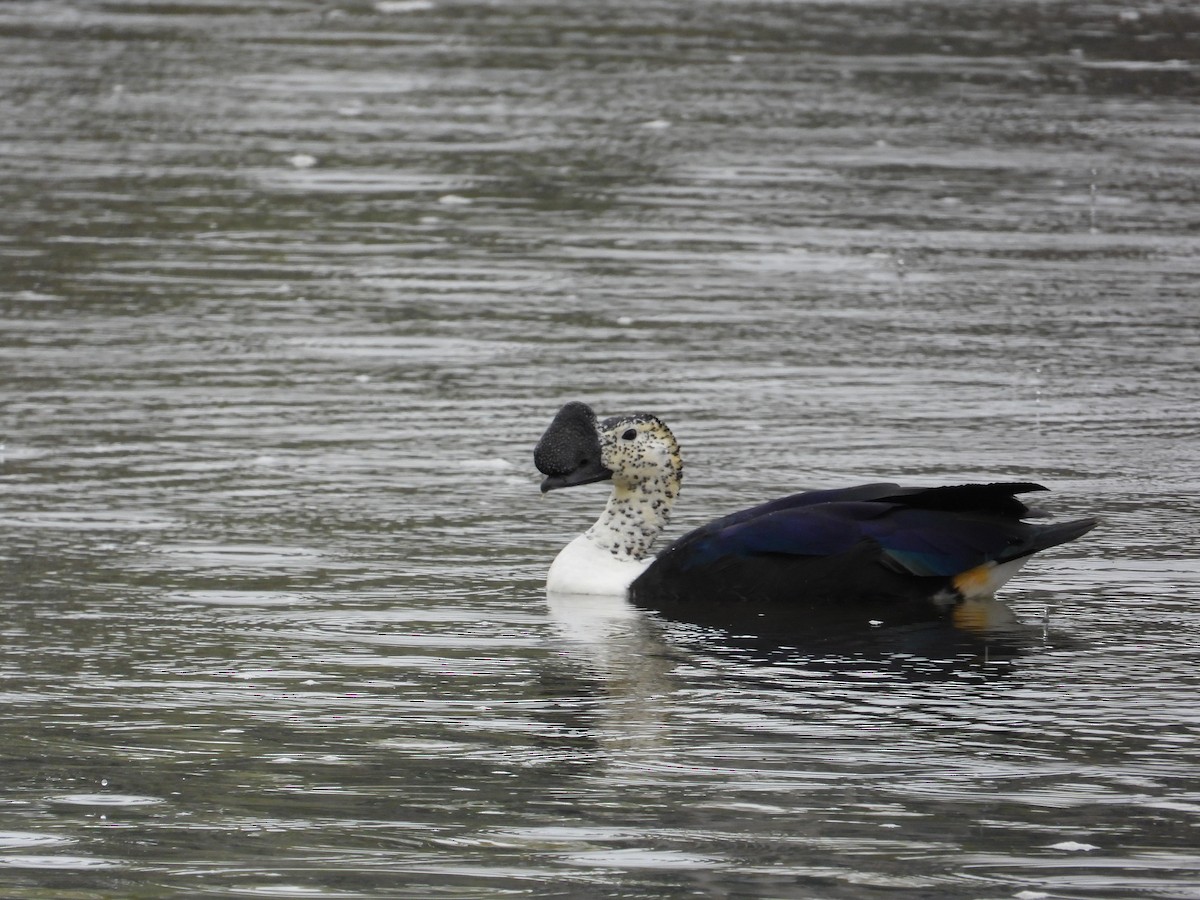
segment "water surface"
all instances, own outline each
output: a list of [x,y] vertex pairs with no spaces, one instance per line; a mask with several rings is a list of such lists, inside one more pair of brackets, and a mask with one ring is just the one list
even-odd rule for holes
[[[660,897],[1184,898],[1200,895],[1198,450],[1200,20],[1184,6],[862,3],[534,3],[46,2],[0,8],[0,279],[2,370],[0,881],[5,896]],[[674,530],[786,491],[885,478],[927,484],[979,479],[1041,480],[1054,515],[1104,518],[1088,538],[1040,556],[1003,594],[1020,627],[954,642],[899,635],[864,646],[763,646],[605,602],[560,602],[541,588],[549,560],[600,508],[603,486],[540,497],[530,450],[556,409],[568,399],[662,415],[681,439],[689,468]]]

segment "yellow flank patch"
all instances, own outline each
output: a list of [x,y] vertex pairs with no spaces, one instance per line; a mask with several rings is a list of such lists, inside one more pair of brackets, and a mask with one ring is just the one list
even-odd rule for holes
[[952,583],[956,590],[965,597],[977,596],[983,594],[989,594],[993,591],[992,576],[995,565],[992,561],[958,574],[952,578]]

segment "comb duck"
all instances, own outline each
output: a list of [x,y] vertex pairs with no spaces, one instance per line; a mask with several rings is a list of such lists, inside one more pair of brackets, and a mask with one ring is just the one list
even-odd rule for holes
[[607,480],[612,481],[612,492],[598,521],[559,552],[548,573],[547,590],[564,593],[627,595],[635,604],[690,618],[705,605],[752,614],[855,608],[944,610],[964,600],[989,597],[1037,552],[1081,537],[1098,522],[1093,517],[1049,525],[1023,521],[1032,512],[1014,495],[1047,489],[1028,481],[924,488],[881,483],[795,494],[719,518],[680,537],[654,558],[650,548],[666,526],[681,484],[683,465],[678,443],[666,424],[650,414],[632,414],[599,420],[588,405],[573,401],[560,410],[534,449],[535,464],[544,477],[542,492]]

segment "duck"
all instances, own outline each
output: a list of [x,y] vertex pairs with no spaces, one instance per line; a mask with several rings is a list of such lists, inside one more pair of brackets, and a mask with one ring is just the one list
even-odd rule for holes
[[667,527],[681,487],[684,467],[679,442],[662,419],[644,412],[600,419],[588,404],[574,400],[561,408],[535,446],[534,459],[543,493],[604,481],[611,482],[611,493],[597,521],[558,552],[547,573],[546,589],[552,594],[623,595],[636,605],[681,614],[720,611],[719,619],[789,615],[812,616],[813,612],[852,609],[898,621],[918,615],[937,614],[965,601],[989,598],[1037,553],[1079,538],[1099,523],[1094,517],[1055,523],[1027,521],[1040,515],[1017,496],[1048,489],[1034,482],[997,482],[911,488],[884,482],[795,493],[717,518],[678,537],[655,556],[651,549]]

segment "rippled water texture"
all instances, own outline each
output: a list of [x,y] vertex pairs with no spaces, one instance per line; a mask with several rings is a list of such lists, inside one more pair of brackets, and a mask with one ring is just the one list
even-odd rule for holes
[[[3,431],[0,525],[0,895],[15,898],[218,896],[334,897],[1189,898],[1200,896],[1200,562],[1200,385],[1200,18],[1189,3],[442,2],[30,1],[0,5],[0,421]],[[689,465],[674,530],[789,490],[887,478],[926,484],[997,478],[1045,481],[1053,515],[1103,517],[1091,536],[1038,558],[1002,595],[1019,624],[954,636],[891,631],[869,645],[768,646],[645,615],[619,603],[545,597],[548,561],[600,508],[603,486],[539,496],[530,450],[557,407],[572,398],[610,413],[653,410],[675,427]]]

